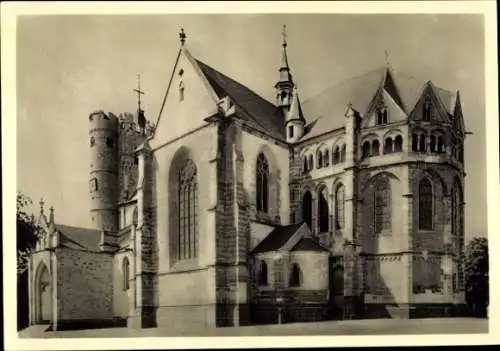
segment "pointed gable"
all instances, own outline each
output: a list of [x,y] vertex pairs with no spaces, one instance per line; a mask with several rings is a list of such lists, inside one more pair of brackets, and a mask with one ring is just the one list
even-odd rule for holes
[[453,123],[454,127],[461,131],[465,131],[465,125],[462,111],[460,95],[459,91],[457,91],[455,95],[455,98],[453,110]]
[[430,80],[426,85],[421,95],[410,116],[410,119],[415,120],[425,120],[424,112],[424,108],[425,104],[430,104],[431,112],[430,121],[445,123],[451,123],[450,116],[448,110],[446,106],[442,101],[443,97],[449,99],[450,97],[449,91],[436,87]]
[[229,96],[236,106],[236,117],[241,119],[256,129],[278,140],[285,140],[284,117],[282,113],[271,103],[243,85],[239,83],[199,60],[195,60],[199,66],[202,72],[219,99]]
[[167,88],[165,99],[156,126],[155,136],[150,146],[155,148],[155,143],[161,143],[182,135],[197,128],[206,123],[205,119],[217,113],[217,106],[218,98],[216,93],[206,79],[200,68],[187,49],[183,47],[179,51],[178,56],[173,68]]

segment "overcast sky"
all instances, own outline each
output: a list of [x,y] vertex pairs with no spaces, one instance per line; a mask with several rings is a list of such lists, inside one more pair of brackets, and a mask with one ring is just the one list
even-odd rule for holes
[[90,226],[88,183],[89,164],[88,133],[88,114],[100,108],[117,114],[137,109],[134,91],[138,72],[142,77],[141,87],[146,93],[143,100],[147,116],[152,121],[156,120],[179,46],[178,33],[182,26],[188,36],[186,45],[194,56],[249,87],[267,99],[272,100],[280,62],[282,24],[286,24],[288,32],[288,56],[294,78],[299,86],[302,99],[310,97],[341,80],[381,67],[385,59],[384,51],[388,49],[391,64],[394,69],[424,80],[431,80],[440,87],[461,92],[466,128],[475,133],[466,140],[466,236],[486,236],[486,191],[484,65],[484,30],[482,15],[240,15],[62,16],[26,17],[19,19],[17,30],[17,168],[18,188],[37,202],[41,196],[56,209],[56,220],[60,223],[81,226]]

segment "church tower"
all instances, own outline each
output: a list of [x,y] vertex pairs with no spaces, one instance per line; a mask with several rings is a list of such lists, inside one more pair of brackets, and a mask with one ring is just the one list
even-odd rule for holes
[[286,47],[287,49],[287,40],[286,27],[284,24],[283,28],[283,32],[282,57],[281,66],[279,70],[280,75],[279,80],[275,85],[276,91],[276,105],[286,113],[286,109],[290,107],[292,101],[294,85],[288,62]]
[[91,155],[89,188],[91,200],[91,218],[95,229],[116,232],[118,231],[118,213],[117,206],[119,189],[118,184],[118,118],[110,113],[107,114],[102,111],[93,112],[89,117],[89,131]]

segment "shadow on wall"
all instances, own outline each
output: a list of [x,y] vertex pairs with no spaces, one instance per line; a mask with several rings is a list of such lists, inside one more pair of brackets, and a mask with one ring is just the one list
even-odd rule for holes
[[29,296],[28,292],[29,286],[28,275],[28,270],[25,270],[24,272],[17,276],[17,329],[21,330],[29,326]]

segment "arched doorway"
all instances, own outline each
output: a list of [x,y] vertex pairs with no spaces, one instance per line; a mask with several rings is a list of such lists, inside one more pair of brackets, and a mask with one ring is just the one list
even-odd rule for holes
[[45,264],[41,263],[39,267],[36,279],[35,285],[36,297],[35,301],[36,305],[36,323],[41,324],[50,323],[52,319],[52,289],[51,278],[47,268]]

